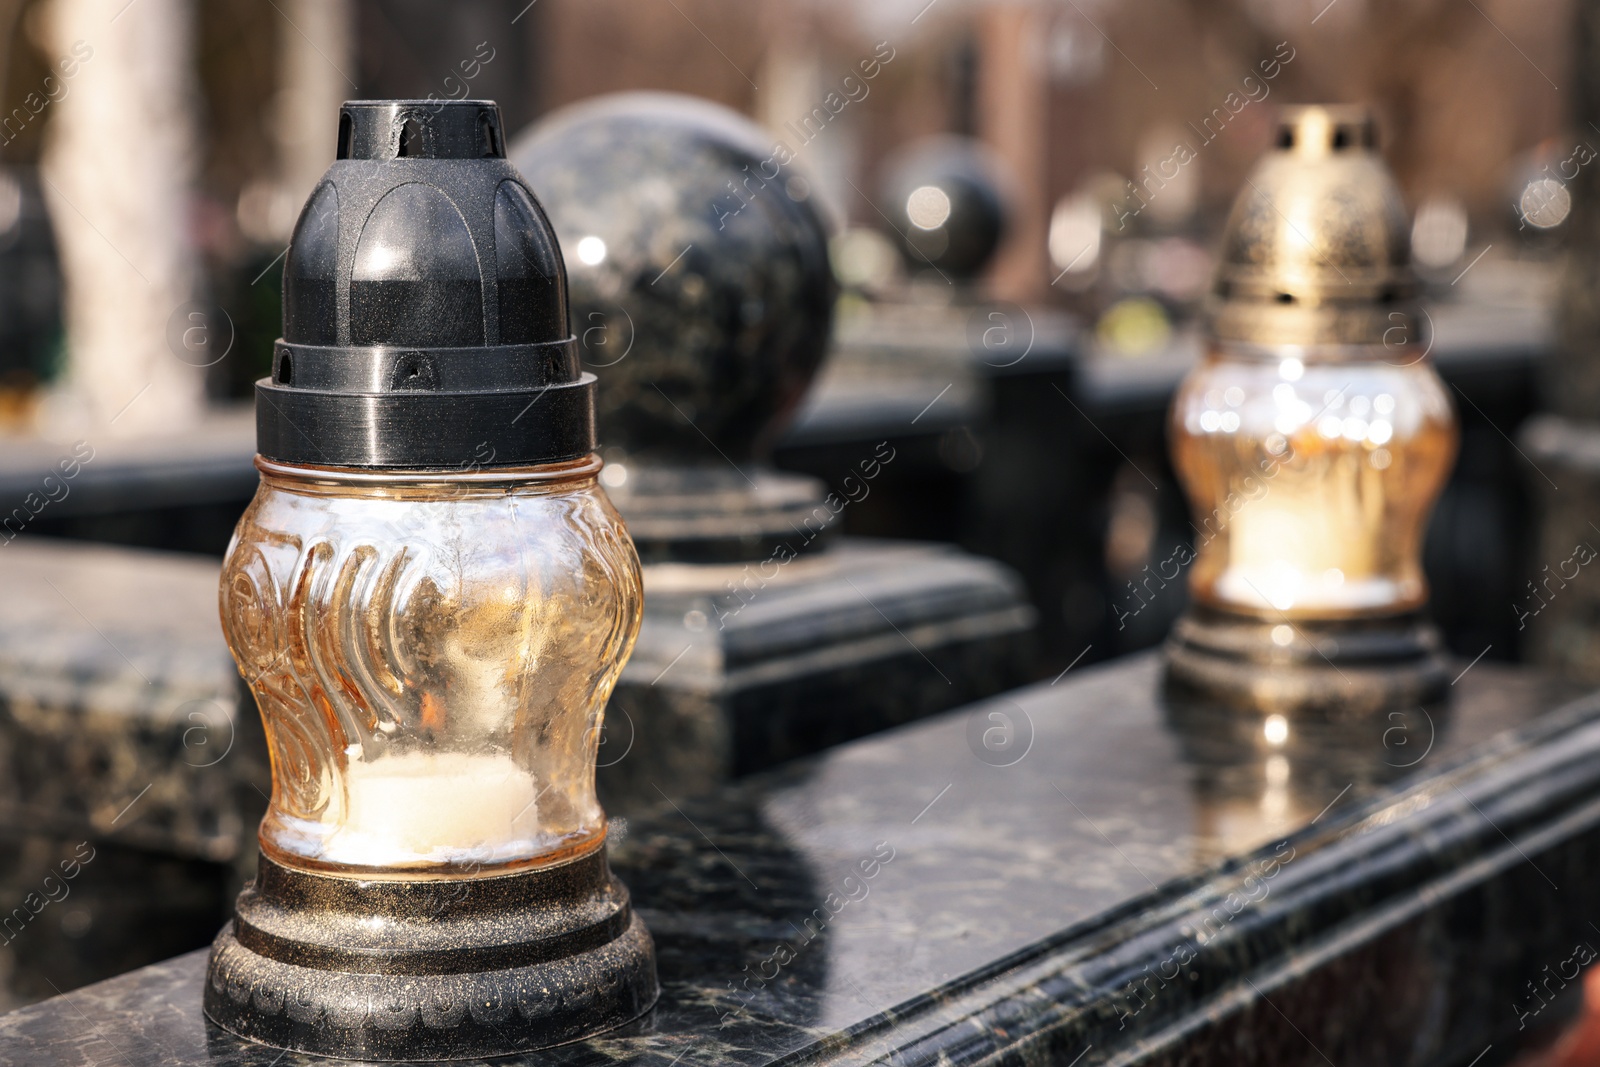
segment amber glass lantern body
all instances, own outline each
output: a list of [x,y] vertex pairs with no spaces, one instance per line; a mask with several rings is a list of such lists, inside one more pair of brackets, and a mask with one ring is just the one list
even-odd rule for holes
[[1196,556],[1191,573],[1191,592],[1198,603],[1224,611],[1296,619],[1343,619],[1414,612],[1428,600],[1420,558],[1425,525],[1453,462],[1458,438],[1454,413],[1443,384],[1420,347],[1253,345],[1214,341],[1197,369],[1186,378],[1173,405],[1170,430],[1175,462],[1195,516]]
[[273,791],[260,832],[260,864],[213,944],[201,1000],[207,1017],[224,1031],[277,1048],[362,1060],[422,1060],[498,1056],[577,1040],[641,1016],[659,996],[652,939],[609,863],[594,776],[602,713],[641,624],[640,564],[621,520],[597,482],[593,376],[582,371],[569,321],[561,248],[532,192],[504,156],[503,123],[493,101],[350,100],[339,110],[334,161],[302,211],[284,261],[284,333],[274,344],[271,374],[255,383],[259,490],[239,523],[222,568],[219,603],[227,642],[259,706],[272,763]]
[[440,474],[319,469],[261,462],[262,486],[240,523],[224,565],[220,604],[227,640],[260,705],[273,763],[273,796],[259,837],[265,854],[285,866],[375,877],[492,875],[584,854],[604,840],[604,818],[594,793],[595,753],[603,709],[640,625],[641,597],[637,556],[589,461],[525,470]]

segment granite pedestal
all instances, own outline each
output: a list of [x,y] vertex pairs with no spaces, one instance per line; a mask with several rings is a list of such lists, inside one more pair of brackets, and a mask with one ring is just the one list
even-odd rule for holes
[[[16,1007],[210,942],[255,859],[254,837],[271,785],[257,709],[243,691],[217,625],[217,566],[205,558],[23,538],[0,546],[0,583],[8,610],[0,616],[0,917],[24,910],[0,935],[0,1007]],[[622,814],[709,789],[732,778],[1015,685],[1024,677],[1029,612],[1014,577],[1002,567],[944,547],[845,542],[776,567],[653,565],[647,568],[647,626],[613,701],[601,751],[600,790],[610,813]],[[60,866],[91,854],[81,873],[63,881]]]
[[[609,812],[628,813],[850,738],[940,711],[1032,678],[1024,642],[1034,620],[1020,583],[1001,566],[949,550],[898,545],[834,544],[841,515],[870,505],[902,459],[886,440],[863,443],[833,484],[772,469],[770,452],[829,349],[838,289],[830,262],[829,229],[806,180],[785,163],[761,180],[772,187],[750,204],[726,203],[728,191],[770,159],[770,138],[745,117],[707,101],[672,94],[624,93],[595,98],[551,114],[514,139],[509,155],[537,193],[568,256],[568,297],[581,360],[596,375],[599,452],[608,465],[600,478],[626,522],[644,565],[645,613],[637,645],[611,701],[600,759],[599,792]],[[940,541],[940,530],[913,535]]]
[[23,539],[0,546],[0,796],[0,936],[5,944],[0,1003],[28,1002],[206,943],[225,914],[232,891],[254,864],[253,831],[265,808],[270,779],[254,706],[241,700],[238,676],[216,623],[216,566],[208,560],[153,552]]
[[[672,801],[611,831],[611,860],[657,940],[663,995],[654,1013],[623,1031],[501,1064],[944,1064],[1008,1063],[1459,1064],[1504,1062],[1531,1032],[1561,1023],[1575,1004],[1576,983],[1536,1000],[1527,988],[1599,936],[1589,924],[1600,868],[1600,700],[1563,704],[1571,691],[1539,675],[1478,664],[1453,687],[1454,705],[1313,733],[1293,726],[1276,746],[1252,723],[1160,703],[1158,660],[1145,655],[1017,691],[737,783],[703,799]],[[246,1044],[206,1024],[200,1012],[205,954],[194,953],[0,1017],[0,1061],[33,1067],[243,1065],[286,1067],[326,1062]],[[515,1008],[487,1005],[516,1026]]]
[[[1529,658],[1592,682],[1600,679],[1600,587],[1589,564],[1600,545],[1595,523],[1600,521],[1600,362],[1595,344],[1600,328],[1600,175],[1579,173],[1571,184],[1572,210],[1564,226],[1553,349],[1541,372],[1541,414],[1527,423],[1518,435],[1531,465],[1526,479],[1539,513],[1538,537],[1532,552],[1524,556],[1517,589],[1508,612],[1526,634]],[[1581,4],[1572,10],[1568,27],[1576,70],[1589,70],[1600,53],[1600,11]],[[1600,119],[1600,81],[1583,76],[1567,85],[1567,105],[1576,129]]]
[[708,789],[730,779],[1013,687],[1028,677],[1032,612],[1016,575],[1000,565],[942,545],[846,540],[825,550],[776,563],[771,559],[751,564],[646,564],[645,617],[636,646],[611,700],[599,758],[598,785],[607,812],[625,814]]

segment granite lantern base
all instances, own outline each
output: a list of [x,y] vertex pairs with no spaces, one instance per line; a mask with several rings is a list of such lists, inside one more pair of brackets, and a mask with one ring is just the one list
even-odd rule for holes
[[[723,782],[1021,684],[1027,677],[1034,615],[1019,581],[1007,567],[946,545],[839,538],[836,530],[851,501],[815,479],[751,464],[747,469],[629,462],[625,484],[612,491],[644,561],[645,607],[641,632],[608,707],[598,760],[598,792],[609,814],[626,814],[714,788]],[[860,461],[845,487],[864,499],[896,452],[883,444]]]
[[1166,645],[1168,687],[1177,696],[1198,699],[1251,714],[1273,713],[1353,718],[1438,702],[1446,696],[1451,675],[1438,629],[1419,613],[1344,621],[1274,620],[1196,607],[1178,620]]
[[588,855],[556,866],[477,879],[360,880],[293,870],[262,856],[258,877],[239,897],[235,918],[215,939],[204,997],[205,1015],[224,1029],[263,1044],[321,1054],[393,1061],[502,1055],[554,1045],[603,1032],[647,1012],[658,996],[652,939],[630,907],[627,889],[610,874],[603,845]]
[[720,783],[884,729],[898,726],[1016,685],[1028,676],[1033,611],[1011,570],[949,546],[844,539],[814,554],[747,564],[645,564],[645,615],[639,639],[612,698],[599,758],[598,789],[607,812],[624,814],[714,788]]

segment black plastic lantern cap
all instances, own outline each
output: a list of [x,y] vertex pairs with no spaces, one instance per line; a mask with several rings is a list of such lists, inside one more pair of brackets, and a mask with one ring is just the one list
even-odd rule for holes
[[532,465],[582,457],[594,449],[594,375],[579,372],[575,341],[569,333],[565,268],[555,234],[536,199],[506,157],[499,110],[491,101],[355,101],[340,110],[337,158],[301,211],[284,264],[284,336],[276,344],[271,377],[257,382],[258,451],[280,462],[342,467],[426,469]]

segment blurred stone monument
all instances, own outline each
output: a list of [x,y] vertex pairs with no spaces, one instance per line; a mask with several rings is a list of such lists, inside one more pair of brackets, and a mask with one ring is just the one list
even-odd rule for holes
[[[1084,423],[1065,398],[1076,393],[1078,329],[1071,315],[1046,305],[1020,305],[992,299],[988,280],[1015,221],[1014,180],[1003,161],[975,139],[942,134],[909,144],[890,157],[875,202],[884,217],[884,236],[857,229],[835,243],[836,262],[857,287],[842,307],[835,345],[802,414],[798,433],[822,460],[807,469],[824,469],[842,443],[874,434],[888,437],[909,454],[894,486],[886,487],[880,521],[894,529],[909,515],[936,517],[945,536],[1021,571],[1038,613],[1039,662],[1059,671],[1082,649],[1064,615],[1084,616],[1069,594],[1082,579],[1082,562],[1103,556],[1098,524],[1083,520],[1096,472],[1079,461]],[[874,277],[865,260],[886,258]]]
[[588,369],[599,375],[600,438],[608,466],[603,477],[645,560],[646,621],[607,715],[599,783],[609,810],[628,810],[956,705],[1020,680],[1032,616],[1014,576],[998,565],[945,546],[838,540],[834,531],[845,510],[865,499],[897,453],[886,441],[864,443],[849,475],[832,491],[815,479],[776,471],[764,460],[776,432],[809,386],[827,343],[835,293],[824,230],[807,185],[755,125],[718,105],[664,94],[627,94],[583,104],[552,116],[514,141],[511,156],[552,217],[568,263],[573,327]]
[[264,743],[252,704],[240,701],[241,686],[217,624],[217,564],[204,558],[21,538],[0,545],[0,587],[6,591],[6,610],[0,617],[0,944],[0,1011],[207,943],[225,914],[227,901],[255,860],[251,840],[270,787]]
[[[1528,420],[1520,436],[1533,469],[1526,478],[1539,503],[1540,525],[1533,558],[1525,561],[1526,583],[1506,608],[1515,618],[1526,656],[1589,682],[1600,682],[1600,567],[1590,565],[1600,556],[1600,166],[1583,167],[1567,184],[1573,207],[1568,222],[1568,249],[1560,283],[1556,348],[1545,364],[1545,405],[1547,413]],[[1572,127],[1581,133],[1600,120],[1600,70],[1593,61],[1600,56],[1600,8],[1582,4],[1573,6]]]
[[887,430],[941,430],[983,413],[987,397],[983,381],[985,368],[1011,364],[1034,346],[1034,332],[1059,326],[1056,316],[1041,316],[985,299],[980,281],[1012,223],[1008,175],[987,149],[972,138],[942,135],[911,143],[890,157],[876,200],[887,232],[852,230],[835,243],[834,253],[848,281],[855,283],[854,299],[843,305],[835,343],[808,408],[853,414],[857,421],[879,423]]
[[57,426],[70,425],[81,435],[130,435],[181,428],[199,420],[204,402],[201,370],[176,356],[169,341],[170,326],[196,296],[197,264],[190,242],[189,196],[199,159],[192,110],[199,98],[193,75],[193,8],[189,0],[53,0],[41,9],[52,75],[71,88],[54,100],[40,177],[55,226],[64,278],[67,362],[63,381],[43,417]]
[[241,192],[239,208],[240,229],[251,239],[280,247],[287,242],[299,211],[335,156],[335,138],[329,134],[326,117],[356,93],[351,4],[346,0],[282,0],[278,53],[278,91],[274,101],[272,131],[277,153],[276,172],[251,180]]
[[0,428],[25,427],[30,423],[37,384],[51,373],[60,341],[61,319],[61,279],[55,237],[36,168],[18,166],[0,170]]

